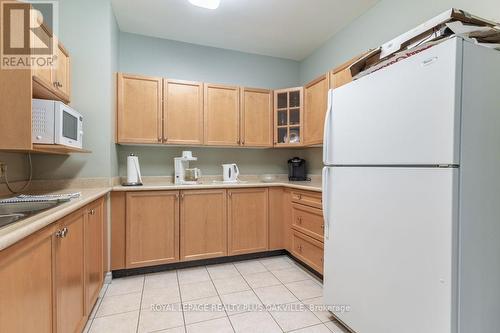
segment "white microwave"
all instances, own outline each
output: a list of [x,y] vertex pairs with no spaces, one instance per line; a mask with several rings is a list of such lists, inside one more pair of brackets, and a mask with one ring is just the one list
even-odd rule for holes
[[57,144],[79,148],[83,147],[82,141],[83,133],[83,119],[82,115],[70,107],[59,101],[36,99],[32,99],[32,139],[33,143],[42,144]]

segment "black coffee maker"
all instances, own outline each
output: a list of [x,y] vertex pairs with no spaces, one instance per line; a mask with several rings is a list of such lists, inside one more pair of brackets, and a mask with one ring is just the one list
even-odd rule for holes
[[311,179],[307,178],[306,162],[305,160],[298,157],[294,157],[294,158],[288,160],[289,180],[290,181],[306,181]]

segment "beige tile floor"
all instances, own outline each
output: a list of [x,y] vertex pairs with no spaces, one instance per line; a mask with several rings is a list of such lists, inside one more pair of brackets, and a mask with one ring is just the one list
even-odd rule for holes
[[175,333],[185,332],[190,333],[201,332],[205,333],[244,332],[267,333],[280,332],[315,333],[342,333],[346,332],[334,322],[327,311],[310,311],[309,306],[322,304],[322,285],[320,281],[287,256],[279,256],[270,258],[206,266],[114,279],[110,285],[105,286],[84,331],[85,333],[142,332]]

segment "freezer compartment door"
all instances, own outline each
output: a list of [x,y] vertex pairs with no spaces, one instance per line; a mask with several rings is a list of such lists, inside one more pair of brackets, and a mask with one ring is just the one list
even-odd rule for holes
[[404,168],[332,167],[326,173],[326,197],[328,208],[328,235],[325,239],[324,282],[324,299],[326,305],[348,305],[351,311],[333,313],[356,332],[383,333],[453,333],[454,312],[453,304],[456,273],[452,275],[456,253],[456,226],[458,169],[440,168]]
[[330,91],[330,105],[325,125],[324,165],[422,165],[459,164],[460,108],[461,78],[461,58],[462,40],[454,38],[339,88]]

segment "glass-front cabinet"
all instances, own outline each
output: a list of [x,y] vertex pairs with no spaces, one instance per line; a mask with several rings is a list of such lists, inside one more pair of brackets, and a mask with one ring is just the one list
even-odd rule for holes
[[281,146],[299,146],[304,142],[302,137],[303,131],[303,87],[295,87],[297,88],[292,88],[277,90],[274,91],[274,106],[275,114],[274,145],[278,147]]

